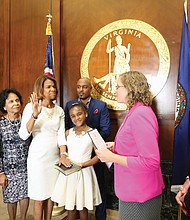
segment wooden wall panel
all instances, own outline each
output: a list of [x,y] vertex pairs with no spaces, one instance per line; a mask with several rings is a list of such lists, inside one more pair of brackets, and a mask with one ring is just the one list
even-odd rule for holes
[[10,1],[8,0],[0,0],[0,14],[1,16],[0,29],[0,51],[0,90],[2,90],[4,88],[9,86],[9,42],[10,44],[9,37],[9,15],[10,17],[9,9]]
[[[161,91],[154,100],[153,106],[158,118],[160,127],[160,141],[161,159],[168,160],[172,160],[173,144],[174,117],[175,99],[175,93],[178,70],[179,56],[183,10],[183,1],[172,0],[161,0],[157,1],[147,0],[135,0],[131,1],[121,0],[52,0],[53,20],[53,29],[55,60],[55,74],[56,78],[60,84],[60,103],[63,107],[66,102],[76,97],[76,83],[80,75],[80,65],[82,54],[86,45],[93,35],[104,26],[114,21],[122,19],[135,19],[143,21],[155,27],[162,35],[166,41],[170,52],[171,64],[169,76],[165,85]],[[34,81],[43,72],[47,42],[47,37],[45,36],[46,16],[50,7],[50,1],[44,0],[39,1],[37,0],[0,0],[0,12],[1,16],[0,25],[0,62],[0,90],[9,87],[15,87],[22,93],[24,100],[24,104],[28,101],[28,97],[31,93]],[[112,124],[112,133],[109,140],[114,139],[117,130],[125,116],[125,112],[109,110]]]
[[[163,36],[169,48],[171,61],[171,65],[168,79],[162,90],[154,99],[154,109],[158,118],[160,126],[160,143],[161,159],[166,160],[172,160],[173,146],[174,116],[176,83],[178,71],[179,53],[183,12],[183,1],[173,0],[175,1],[165,0],[156,1],[148,0],[136,0],[130,1],[122,0],[118,1],[112,0],[82,0],[61,0],[61,54],[65,57],[61,61],[62,70],[63,96],[63,106],[68,101],[76,97],[76,89],[75,85],[80,75],[80,63],[83,51],[86,45],[93,35],[104,26],[114,21],[122,19],[134,19],[144,21],[157,29]],[[125,115],[124,112],[110,110],[110,114],[112,123],[112,134],[110,139],[114,138],[117,129]]]
[[[10,6],[10,11],[11,15],[10,24],[10,59],[10,87],[14,87],[18,89],[21,93],[23,95],[24,103],[28,102],[30,100],[28,98],[31,93],[33,88],[33,84],[36,78],[42,74],[44,68],[46,51],[47,41],[47,37],[45,34],[47,20],[46,16],[50,7],[50,1],[45,0],[37,1],[39,0],[26,1],[24,0],[16,1],[12,0]],[[53,2],[52,11],[53,17],[52,22],[54,43],[55,57],[56,60],[55,65],[55,75],[57,80],[59,81],[60,69],[60,0],[55,0],[51,2]]]
[[167,160],[168,158],[171,160],[173,158],[169,158],[169,156],[170,155],[171,155],[173,148],[174,130],[174,120],[168,119],[159,119],[159,129],[160,133],[159,138],[159,144],[161,152],[161,159],[163,159]]

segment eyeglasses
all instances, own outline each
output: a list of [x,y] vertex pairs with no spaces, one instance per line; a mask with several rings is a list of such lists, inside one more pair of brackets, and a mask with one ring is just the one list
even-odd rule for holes
[[120,87],[124,87],[126,86],[121,86],[117,85],[116,88],[117,91]]

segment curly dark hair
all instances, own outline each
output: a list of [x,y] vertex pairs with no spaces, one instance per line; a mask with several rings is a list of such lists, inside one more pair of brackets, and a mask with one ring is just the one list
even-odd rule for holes
[[19,99],[22,106],[23,103],[21,94],[14,88],[7,88],[3,90],[0,92],[0,110],[3,114],[8,112],[4,109],[6,100],[8,97],[10,93],[12,93],[18,96]]

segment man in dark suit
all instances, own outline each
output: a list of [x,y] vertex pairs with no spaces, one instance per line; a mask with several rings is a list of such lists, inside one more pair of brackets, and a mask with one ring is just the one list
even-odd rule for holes
[[[69,110],[72,104],[78,102],[80,102],[85,103],[88,109],[88,116],[86,120],[87,125],[98,130],[104,140],[106,140],[110,134],[111,130],[111,128],[109,114],[106,104],[106,103],[91,97],[91,90],[92,88],[91,83],[89,78],[80,78],[77,83],[77,90],[78,98],[69,102],[66,103],[65,112],[65,126],[66,130],[67,130],[74,126],[74,125],[71,120],[69,114]],[[98,206],[96,208],[95,215],[97,220],[105,220],[106,218],[106,200],[105,185],[104,168],[105,164],[100,162],[93,166],[94,167],[96,174],[99,186],[102,199],[102,203]]]

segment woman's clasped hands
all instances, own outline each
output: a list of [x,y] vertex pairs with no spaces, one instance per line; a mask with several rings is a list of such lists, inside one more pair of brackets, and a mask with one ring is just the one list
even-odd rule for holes
[[181,208],[185,215],[189,214],[188,213],[184,202],[184,199],[190,187],[190,183],[189,179],[187,179],[184,184],[180,187],[180,189],[175,198],[176,198],[177,203],[179,204]]

